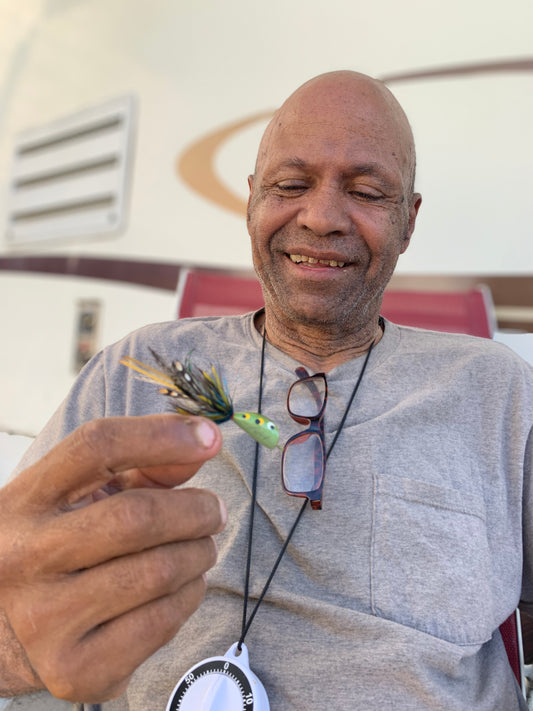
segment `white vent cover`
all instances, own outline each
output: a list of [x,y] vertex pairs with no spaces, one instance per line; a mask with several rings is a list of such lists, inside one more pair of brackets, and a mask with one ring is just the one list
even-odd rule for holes
[[11,184],[8,201],[7,238],[13,245],[59,238],[75,238],[92,234],[114,233],[124,225],[127,204],[126,197],[132,160],[134,99],[130,95],[38,128],[26,131],[16,137]]

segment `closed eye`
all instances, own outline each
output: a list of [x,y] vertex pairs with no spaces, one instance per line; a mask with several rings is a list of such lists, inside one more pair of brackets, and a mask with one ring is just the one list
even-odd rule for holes
[[360,199],[368,201],[377,201],[383,198],[383,195],[371,192],[367,192],[358,190],[351,190],[350,194]]
[[300,183],[278,183],[276,187],[280,190],[286,192],[302,190],[306,189],[307,185]]

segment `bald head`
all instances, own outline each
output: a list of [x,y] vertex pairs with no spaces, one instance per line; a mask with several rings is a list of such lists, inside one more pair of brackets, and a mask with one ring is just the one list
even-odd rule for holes
[[413,194],[416,160],[413,135],[407,118],[400,104],[383,82],[357,72],[344,70],[325,73],[311,79],[298,88],[283,104],[268,124],[259,147],[256,165],[256,174],[261,172],[264,161],[277,137],[290,126],[303,126],[318,123],[341,125],[349,131],[374,133],[387,141],[398,160],[405,175],[406,192]]

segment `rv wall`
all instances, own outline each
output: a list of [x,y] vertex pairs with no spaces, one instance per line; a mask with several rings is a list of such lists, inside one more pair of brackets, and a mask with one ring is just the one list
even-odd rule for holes
[[[247,175],[252,171],[258,138],[274,108],[300,83],[315,74],[337,68],[352,68],[386,79],[410,116],[418,146],[418,189],[425,195],[415,238],[398,269],[407,275],[501,275],[530,276],[533,270],[532,208],[533,102],[532,4],[527,0],[508,0],[507,4],[470,1],[385,0],[371,4],[342,0],[295,2],[242,0],[189,2],[160,0],[22,0],[0,3],[0,299],[0,429],[34,434],[43,424],[73,381],[76,356],[86,347],[100,347],[145,322],[175,317],[175,296],[167,282],[160,288],[104,280],[99,270],[80,270],[79,265],[135,263],[152,271],[150,264],[197,265],[248,269],[251,263],[244,221]],[[18,141],[36,131],[49,130],[120,97],[131,97],[133,104],[124,187],[123,218],[108,231],[95,228],[57,237],[13,232],[13,150]],[[65,274],[38,272],[39,257],[64,258]],[[31,226],[48,211],[16,218]],[[51,187],[28,183],[26,189]],[[95,308],[94,319],[82,310]],[[91,321],[94,331],[82,330]]]

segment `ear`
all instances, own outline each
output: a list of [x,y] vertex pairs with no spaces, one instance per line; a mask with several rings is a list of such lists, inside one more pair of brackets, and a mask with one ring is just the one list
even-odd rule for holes
[[250,210],[254,187],[254,175],[249,175],[247,180],[248,180],[249,193],[247,205],[247,221],[249,221],[250,217]]
[[400,253],[404,253],[409,245],[411,237],[414,231],[417,215],[422,202],[422,196],[418,193],[413,193],[411,200],[411,204],[409,208],[409,217],[408,228],[404,237]]
[[251,175],[249,175],[247,180],[248,180],[249,191],[250,193],[251,194],[253,190],[254,176],[252,173]]

